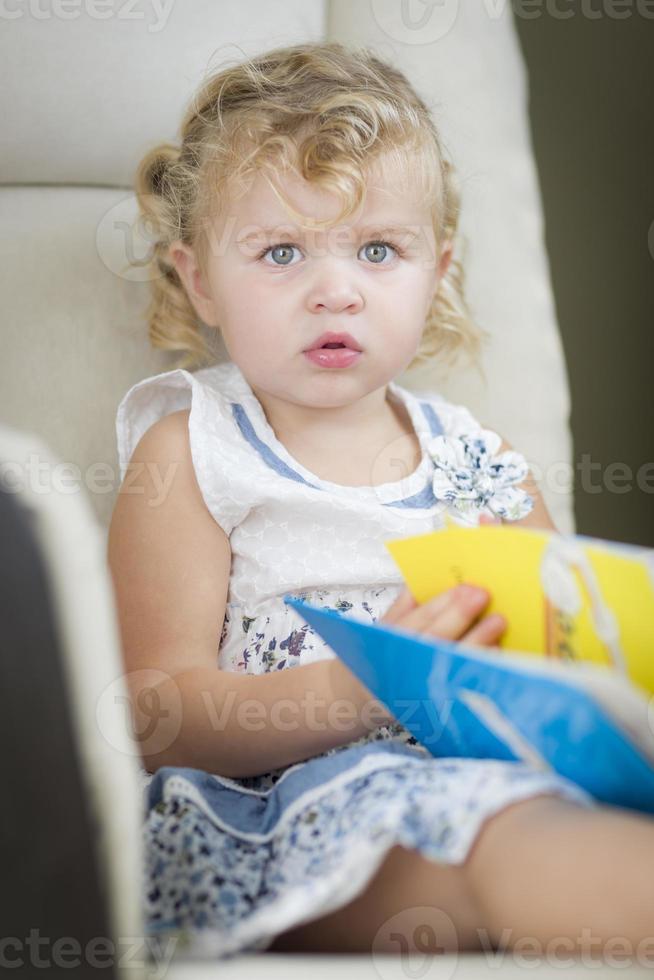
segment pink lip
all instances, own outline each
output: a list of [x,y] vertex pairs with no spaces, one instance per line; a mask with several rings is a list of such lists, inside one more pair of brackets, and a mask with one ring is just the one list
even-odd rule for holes
[[318,348],[310,350],[304,352],[305,356],[316,365],[326,368],[341,368],[348,367],[361,357],[361,351],[346,348],[330,349]]

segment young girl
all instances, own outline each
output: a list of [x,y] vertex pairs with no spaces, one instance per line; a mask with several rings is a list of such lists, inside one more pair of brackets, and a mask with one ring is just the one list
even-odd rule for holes
[[[595,954],[616,935],[634,947],[654,930],[654,880],[644,855],[654,854],[654,823],[643,816],[600,806],[575,785],[522,763],[434,757],[364,688],[288,604],[287,594],[358,617],[483,646],[496,645],[507,625],[500,616],[483,616],[490,596],[472,585],[458,587],[417,608],[383,542],[443,527],[446,513],[475,524],[481,514],[553,527],[519,455],[498,451],[500,438],[484,431],[467,410],[434,394],[418,397],[394,381],[408,366],[479,342],[463,300],[461,271],[454,257],[458,209],[457,190],[428,109],[402,74],[366,50],[350,51],[337,44],[307,44],[277,50],[220,72],[204,85],[183,121],[180,147],[165,144],[149,152],[138,169],[137,191],[144,218],[155,237],[149,335],[155,347],[185,352],[183,367],[140,381],[126,393],[116,413],[122,484],[110,528],[109,549],[136,728],[149,778],[145,827],[147,924],[153,934],[186,938],[191,952],[219,956],[262,949],[332,951],[470,950],[563,941],[568,956],[592,939]],[[209,359],[205,330],[220,331],[229,360],[197,367]]]

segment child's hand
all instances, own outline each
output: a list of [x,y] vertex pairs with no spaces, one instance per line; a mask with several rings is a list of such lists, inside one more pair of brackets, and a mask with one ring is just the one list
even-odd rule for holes
[[442,593],[420,606],[406,587],[379,621],[424,635],[430,635],[453,641],[465,641],[466,645],[495,646],[508,625],[506,619],[498,613],[477,620],[490,601],[490,595],[485,589],[469,584],[461,584]]
[[[421,605],[417,603],[406,586],[379,621],[419,634],[430,635],[452,641],[463,640],[468,646],[492,647],[496,644],[508,625],[503,616],[496,614],[477,620],[490,601],[490,594],[484,589],[473,585],[463,584],[446,591]],[[368,703],[374,705],[373,727],[394,724],[397,720],[383,702],[374,699],[371,693],[339,659],[327,660],[330,683],[329,702],[344,696],[360,708]]]

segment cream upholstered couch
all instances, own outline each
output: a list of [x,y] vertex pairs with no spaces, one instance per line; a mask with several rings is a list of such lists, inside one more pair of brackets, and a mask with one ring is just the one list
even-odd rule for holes
[[[68,0],[48,16],[29,13],[39,7],[17,0],[1,34],[0,86],[5,147],[0,162],[0,190],[4,220],[2,267],[5,279],[3,333],[5,355],[0,405],[4,422],[39,433],[64,458],[81,466],[98,520],[107,527],[118,483],[113,416],[120,397],[136,380],[172,365],[169,357],[149,350],[143,316],[149,288],[142,269],[125,270],[129,260],[147,255],[147,238],[136,222],[131,183],[136,162],[153,142],[175,138],[183,108],[205,71],[274,45],[324,38],[369,45],[404,69],[430,104],[459,172],[463,190],[462,229],[468,240],[469,297],[474,312],[493,338],[484,358],[486,386],[472,369],[442,382],[436,371],[401,380],[415,388],[438,384],[446,395],[465,402],[481,420],[496,428],[546,476],[542,487],[560,530],[572,530],[571,496],[562,491],[563,466],[570,458],[568,393],[543,240],[543,220],[528,127],[526,78],[509,5],[454,0],[429,5],[388,0],[289,0],[182,4],[163,0],[115,1],[113,17],[92,0]],[[101,487],[88,467],[103,462],[113,469]]]
[[[116,936],[142,935],[139,907],[139,804],[135,749],[115,705],[122,689],[115,612],[105,560],[106,531],[119,482],[114,429],[115,409],[124,391],[138,379],[173,366],[169,357],[149,349],[143,316],[149,291],[144,275],[126,263],[147,253],[147,239],[136,223],[131,181],[137,160],[153,142],[174,138],[184,105],[206,70],[273,46],[320,38],[369,45],[404,69],[433,108],[463,185],[462,228],[468,240],[468,295],[474,311],[493,339],[484,356],[485,385],[472,369],[443,380],[435,371],[401,379],[416,391],[436,384],[448,397],[461,401],[528,455],[559,529],[572,530],[572,502],[560,479],[570,458],[568,393],[543,240],[543,219],[528,128],[527,82],[509,5],[482,4],[475,0],[416,5],[398,0],[254,0],[238,3],[196,0],[192,3],[72,0],[51,6],[17,2],[3,9],[0,70],[5,142],[0,171],[4,232],[1,243],[4,280],[3,354],[0,381],[0,465],[11,464],[17,497],[31,513],[51,582],[84,778],[95,819]],[[407,976],[402,959],[263,956],[212,965],[175,963],[167,976],[270,976],[338,971],[345,976]],[[497,968],[497,961],[465,957],[466,974]],[[25,479],[31,453],[47,464],[40,480]],[[450,958],[437,968],[451,976],[457,961]]]

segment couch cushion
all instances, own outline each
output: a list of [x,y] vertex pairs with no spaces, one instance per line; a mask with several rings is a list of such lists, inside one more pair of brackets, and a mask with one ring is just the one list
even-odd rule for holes
[[70,183],[130,186],[135,166],[149,146],[161,140],[175,140],[183,109],[205,73],[229,61],[238,61],[266,47],[318,39],[323,35],[326,0],[250,0],[246,3],[218,3],[213,0],[193,0],[192,5],[168,0],[119,0],[108,5],[106,0],[61,0],[57,3],[19,2],[4,4],[2,56],[0,60],[0,111],[3,121],[4,150],[0,162],[0,183]]

